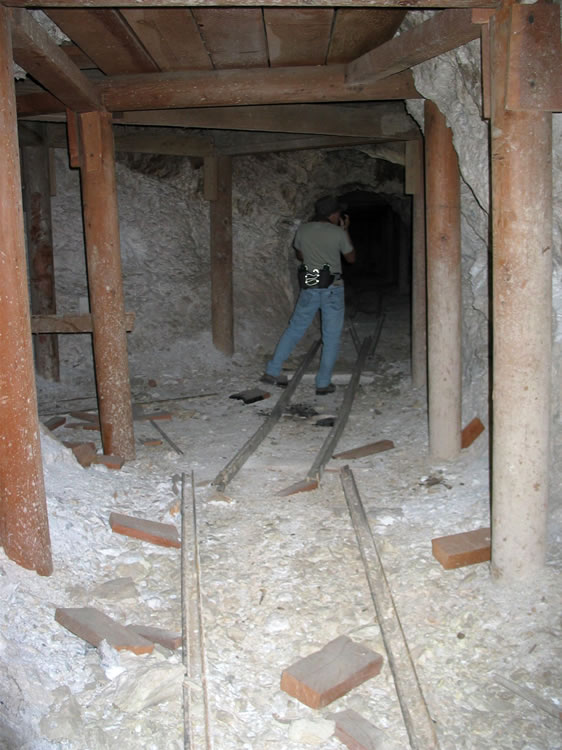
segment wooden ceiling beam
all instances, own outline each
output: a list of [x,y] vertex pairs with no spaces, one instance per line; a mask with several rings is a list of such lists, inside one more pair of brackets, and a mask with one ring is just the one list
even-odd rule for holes
[[129,112],[117,117],[115,121],[123,124],[233,130],[365,137],[413,140],[419,137],[419,130],[399,102],[377,102],[358,105],[332,104],[290,104],[235,107],[201,108]]
[[74,111],[81,112],[102,109],[101,99],[95,86],[80,70],[51,38],[45,30],[36,22],[28,11],[14,8],[11,12],[11,24],[13,55],[15,62],[51,93],[54,105],[58,99],[66,107]]
[[404,71],[375,84],[351,86],[345,82],[345,65],[334,65],[267,69],[256,68],[229,70],[165,73],[111,77],[98,83],[104,105],[111,111],[122,111],[171,108],[291,103],[380,100],[419,98],[410,71]]
[[470,9],[454,9],[443,11],[408,31],[392,39],[346,65],[346,81],[351,84],[366,84],[380,81],[391,75],[398,73],[480,37],[480,25],[472,22],[472,13]]
[[[409,8],[413,9],[444,8],[472,8],[477,7],[494,8],[499,6],[499,0],[338,0],[334,2],[328,2],[324,0],[291,0],[291,4],[296,7],[326,7],[371,8],[375,7],[384,8]],[[285,5],[285,0],[150,0],[150,7],[195,7],[199,6],[212,7],[279,7]],[[139,4],[138,0],[40,0],[40,8],[84,8],[133,7],[138,8]],[[38,0],[3,0],[0,4],[13,7],[27,7],[34,8],[38,7]]]
[[344,148],[373,143],[377,139],[369,138],[314,135],[302,135],[296,136],[285,134],[276,134],[273,138],[271,134],[245,133],[227,134],[219,132],[215,134],[214,138],[217,151],[223,155],[237,156],[276,152],[331,148]]
[[131,73],[144,73],[157,72],[159,68],[150,56],[119,11],[110,9],[83,8],[81,9],[47,9],[47,15],[96,65],[105,75],[115,75]]

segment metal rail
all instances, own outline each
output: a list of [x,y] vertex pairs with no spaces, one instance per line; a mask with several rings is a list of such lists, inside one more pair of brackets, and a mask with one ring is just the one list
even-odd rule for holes
[[278,400],[267,419],[215,478],[212,483],[219,492],[224,492],[225,487],[238,472],[248,458],[252,454],[278,421],[307,368],[320,345],[320,340],[316,340],[311,346],[303,358],[285,390]]

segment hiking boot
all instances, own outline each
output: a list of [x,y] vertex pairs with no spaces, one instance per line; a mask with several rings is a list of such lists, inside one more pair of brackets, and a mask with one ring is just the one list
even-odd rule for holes
[[283,388],[287,387],[288,383],[288,379],[286,375],[273,376],[265,373],[260,377],[260,382],[270,385],[275,385],[279,387]]
[[332,383],[325,387],[317,387],[316,390],[316,395],[326,395],[335,392],[336,388],[336,386]]

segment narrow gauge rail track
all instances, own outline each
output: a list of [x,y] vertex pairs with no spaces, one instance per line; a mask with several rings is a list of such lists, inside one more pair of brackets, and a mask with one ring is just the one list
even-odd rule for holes
[[[285,496],[301,492],[313,490],[317,488],[325,466],[346,425],[363,368],[367,359],[374,355],[384,321],[384,315],[380,315],[376,321],[373,335],[366,337],[358,350],[358,355],[335,423],[316,456],[305,478],[280,491],[278,495]],[[320,340],[316,340],[311,346],[304,356],[284,392],[280,397],[266,420],[211,482],[218,492],[223,492],[228,484],[271,431],[282,415],[285,408],[289,405],[291,398],[320,345]],[[355,342],[357,334],[353,328]]]

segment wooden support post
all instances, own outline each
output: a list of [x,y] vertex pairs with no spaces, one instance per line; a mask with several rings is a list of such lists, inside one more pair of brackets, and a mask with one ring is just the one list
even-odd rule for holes
[[8,557],[23,567],[35,570],[41,575],[50,575],[53,569],[40,444],[30,325],[29,299],[27,287],[24,232],[14,83],[12,73],[12,47],[8,10],[0,5],[0,151],[2,155],[2,167],[0,171],[0,226],[2,230],[2,242],[0,248],[0,457],[0,541]]
[[408,215],[401,217],[398,225],[399,239],[399,257],[398,280],[399,293],[403,295],[409,294],[410,286],[410,271],[411,249],[411,224],[408,220]]
[[94,354],[102,441],[104,454],[117,455],[127,460],[135,457],[133,421],[128,366],[124,302],[123,293],[114,155],[111,115],[105,112],[91,112],[79,114],[81,152],[81,175],[90,303],[92,314]]
[[423,144],[421,140],[406,142],[406,193],[412,194],[412,282],[411,305],[411,361],[412,383],[414,387],[423,387],[426,383],[427,364],[426,285],[425,205],[424,182]]
[[432,458],[452,459],[459,455],[461,442],[461,248],[460,225],[460,180],[457,156],[453,145],[451,129],[447,127],[445,118],[433,101],[425,100],[425,135],[426,141],[425,160],[427,223],[428,354],[429,446]]
[[230,156],[216,156],[216,199],[210,202],[210,231],[212,330],[213,342],[216,348],[227,356],[231,356],[234,350],[233,297],[232,264],[232,172]]
[[516,579],[535,575],[545,562],[547,507],[549,490],[552,273],[552,126],[550,113],[538,111],[509,111],[504,108],[510,44],[510,3],[505,1],[491,22],[491,139],[493,242],[493,412],[492,493],[492,573],[498,579]]
[[[27,231],[27,241],[30,279],[31,312],[35,315],[56,314],[56,308],[52,229],[51,218],[49,149],[44,138],[45,125],[41,123],[29,123],[28,127],[40,137],[40,142],[36,145],[27,145],[23,147],[23,165],[24,203]],[[60,381],[58,341],[57,334],[39,334],[34,339],[35,366],[38,374],[48,380]]]

